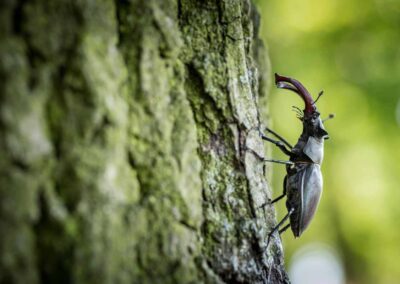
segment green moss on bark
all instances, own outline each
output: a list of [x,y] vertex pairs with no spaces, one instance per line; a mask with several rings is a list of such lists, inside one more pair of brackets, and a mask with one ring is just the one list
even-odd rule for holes
[[263,156],[263,145],[257,132],[261,125],[258,109],[258,97],[266,92],[265,65],[257,63],[265,61],[256,33],[257,14],[249,1],[191,1],[187,0],[149,1],[35,1],[5,1],[1,4],[0,67],[0,153],[2,157],[0,165],[0,282],[27,283],[45,282],[70,283],[182,283],[265,282],[267,278],[276,283],[287,283],[278,241],[266,249],[266,236],[274,221],[273,208],[260,206],[268,201],[268,189],[263,165],[259,158],[246,150],[248,146]]

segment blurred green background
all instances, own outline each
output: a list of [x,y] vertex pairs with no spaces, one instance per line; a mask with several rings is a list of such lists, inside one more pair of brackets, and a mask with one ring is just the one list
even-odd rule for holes
[[[334,249],[344,264],[346,283],[400,283],[400,134],[400,0],[341,0],[273,0],[256,2],[261,14],[261,35],[269,50],[273,72],[296,78],[304,84],[315,97],[322,88],[325,92],[317,104],[323,118],[334,112],[336,118],[326,122],[325,126],[331,137],[325,144],[325,159],[322,168],[324,179],[324,190],[319,209],[309,228],[300,239],[295,239],[289,230],[283,237],[287,265],[290,269],[293,255],[301,248],[312,243],[321,243]],[[291,110],[291,105],[304,106],[300,98],[292,92],[277,89],[272,85],[270,112],[273,129],[294,144],[301,133],[301,123]],[[273,195],[278,196],[282,190],[282,183],[285,172],[284,166],[274,165]],[[286,211],[284,201],[278,205],[278,219],[282,218]],[[286,158],[275,148],[272,154],[274,158]]]

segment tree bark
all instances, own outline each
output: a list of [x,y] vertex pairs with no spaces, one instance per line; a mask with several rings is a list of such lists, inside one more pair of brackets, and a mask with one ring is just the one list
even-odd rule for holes
[[267,235],[275,223],[274,209],[268,203],[270,195],[265,177],[268,173],[261,160],[264,150],[258,131],[262,125],[259,110],[259,96],[266,96],[269,71],[266,56],[257,35],[258,15],[251,3],[246,0],[205,1],[185,0],[158,0],[92,1],[2,0],[0,6],[0,247],[0,283],[289,283],[284,268],[280,239],[275,236],[267,248],[266,243]]

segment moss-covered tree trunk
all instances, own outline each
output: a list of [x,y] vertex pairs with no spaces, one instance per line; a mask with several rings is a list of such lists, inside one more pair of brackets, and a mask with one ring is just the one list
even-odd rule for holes
[[283,267],[280,241],[276,236],[266,249],[266,236],[276,221],[272,206],[261,206],[270,200],[265,167],[258,156],[245,149],[250,148],[263,157],[264,147],[258,132],[262,124],[259,111],[259,97],[265,95],[269,69],[257,34],[258,16],[252,4],[246,0],[217,1],[175,0],[74,1],[70,0],[1,0],[0,7],[0,283],[284,283],[288,281]]

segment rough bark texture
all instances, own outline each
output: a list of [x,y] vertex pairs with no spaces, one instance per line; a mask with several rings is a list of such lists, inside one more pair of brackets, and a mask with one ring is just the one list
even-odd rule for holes
[[269,199],[265,168],[259,157],[245,148],[251,148],[263,157],[264,147],[258,133],[261,123],[258,107],[258,98],[266,93],[268,69],[261,44],[257,38],[258,16],[252,4],[245,0],[208,1],[182,0],[142,1],[2,0],[0,7],[0,282],[5,283],[245,283],[288,283],[283,267],[280,240],[276,237],[266,249],[266,236],[276,221],[272,206],[263,206]]

